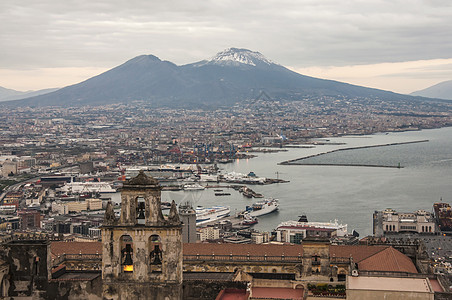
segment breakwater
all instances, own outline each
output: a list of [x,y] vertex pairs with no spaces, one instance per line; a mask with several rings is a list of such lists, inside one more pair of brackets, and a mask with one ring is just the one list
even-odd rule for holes
[[321,156],[332,153],[344,151],[349,151],[353,150],[373,148],[393,146],[420,143],[427,142],[430,140],[419,140],[417,141],[401,142],[384,144],[353,147],[338,149],[333,150],[304,157],[285,161],[278,163],[278,165],[303,165],[326,166],[349,166],[372,167],[395,168],[404,168],[399,164],[395,166],[393,165],[386,165],[364,164],[357,164],[349,163],[345,164],[337,163],[307,163],[303,161],[308,159]]

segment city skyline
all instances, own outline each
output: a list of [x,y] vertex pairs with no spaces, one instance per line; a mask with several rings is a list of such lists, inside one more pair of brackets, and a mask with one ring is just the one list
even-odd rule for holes
[[416,1],[408,6],[402,1],[363,3],[359,1],[331,2],[302,1],[297,3],[268,1],[230,2],[186,2],[159,3],[134,1],[124,4],[109,1],[62,3],[49,0],[36,3],[31,1],[18,3],[7,1],[0,3],[2,49],[0,75],[0,86],[23,91],[59,87],[75,84],[119,65],[131,58],[143,54],[151,54],[180,65],[194,62],[214,56],[218,52],[230,47],[245,48],[260,52],[273,61],[304,75],[339,81],[403,93],[410,93],[452,78],[451,43],[448,38],[452,32],[452,26],[449,21],[452,11],[449,3]]

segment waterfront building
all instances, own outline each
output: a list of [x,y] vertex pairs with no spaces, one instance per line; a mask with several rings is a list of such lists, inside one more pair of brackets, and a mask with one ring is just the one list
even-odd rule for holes
[[401,233],[403,232],[425,234],[436,234],[436,225],[433,214],[424,210],[418,210],[413,213],[401,213],[397,212],[393,209],[389,208],[383,211],[375,211],[373,215],[373,232],[375,236],[382,236],[386,234]]
[[208,227],[203,227],[198,229],[198,234],[197,232],[198,240],[201,241],[212,240],[216,240],[220,239],[220,229],[216,227],[212,226],[206,226]]
[[307,238],[312,239],[324,239],[328,240],[333,237],[343,237],[347,235],[347,225],[339,224],[337,220],[333,222],[308,222],[305,216],[304,216],[297,221],[288,221],[280,223],[276,229],[276,240],[280,242],[286,242],[290,243],[301,244],[302,240]]
[[77,212],[86,211],[87,209],[87,205],[86,201],[71,201],[64,204],[68,206],[67,210],[69,212]]
[[257,244],[261,244],[270,242],[269,241],[269,233],[267,232],[259,233],[261,232],[252,232],[251,235],[251,239],[252,243]]
[[101,210],[102,208],[102,201],[103,200],[94,198],[90,198],[85,200],[86,204],[88,210]]

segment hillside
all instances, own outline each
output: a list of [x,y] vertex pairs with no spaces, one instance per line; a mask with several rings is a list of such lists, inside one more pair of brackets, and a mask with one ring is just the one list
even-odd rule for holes
[[381,90],[362,87],[330,80],[325,80],[302,75],[294,72],[269,60],[259,53],[244,49],[231,48],[217,54],[213,58],[190,64],[179,66],[167,61],[163,61],[152,55],[144,55],[136,57],[115,68],[77,84],[69,86],[48,94],[29,98],[7,104],[26,106],[54,106],[103,105],[113,103],[126,103],[132,101],[145,101],[157,107],[161,106],[174,107],[208,107],[229,106],[239,101],[247,99],[255,99],[263,90],[271,99],[280,100],[297,100],[319,98],[323,96],[354,98],[368,98],[389,101],[419,101],[423,99]]

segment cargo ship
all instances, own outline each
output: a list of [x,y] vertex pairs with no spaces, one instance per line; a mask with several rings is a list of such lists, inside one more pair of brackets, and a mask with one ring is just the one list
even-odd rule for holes
[[434,203],[433,207],[434,209],[435,215],[438,225],[438,226],[441,231],[452,231],[452,211],[451,206],[447,203],[442,202],[438,203]]

